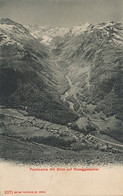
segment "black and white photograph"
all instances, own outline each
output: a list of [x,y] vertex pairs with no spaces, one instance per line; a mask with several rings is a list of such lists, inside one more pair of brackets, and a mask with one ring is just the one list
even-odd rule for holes
[[0,0],[0,160],[17,164],[34,165],[74,165],[78,164],[87,166],[92,165],[102,166],[113,165],[123,165],[123,23],[123,0]]

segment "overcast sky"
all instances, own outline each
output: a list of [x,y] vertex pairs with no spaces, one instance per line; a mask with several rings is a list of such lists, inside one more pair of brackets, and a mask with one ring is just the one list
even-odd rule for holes
[[123,0],[0,0],[0,18],[9,18],[17,22],[28,25],[29,24],[35,24],[53,26],[69,26],[86,23],[86,22],[94,24],[99,22],[106,21],[123,21]]

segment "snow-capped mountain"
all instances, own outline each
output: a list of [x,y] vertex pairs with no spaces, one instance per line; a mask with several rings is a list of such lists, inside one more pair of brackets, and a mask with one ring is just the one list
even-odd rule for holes
[[94,25],[91,25],[89,32],[92,32],[97,29],[98,30],[109,39],[109,42],[111,42],[117,45],[121,44],[122,46],[123,42],[123,27],[122,23],[118,22],[110,21],[109,22],[105,22]]
[[55,38],[58,37],[63,38],[67,36],[73,37],[78,36],[82,34],[87,31],[88,31],[89,34],[95,30],[99,30],[100,32],[101,33],[108,38],[109,38],[109,42],[111,42],[114,44],[123,44],[123,27],[121,23],[117,23],[112,21],[108,22],[105,22],[93,25],[86,23],[84,25],[80,25],[71,27],[63,27],[65,28],[59,27],[52,27],[33,25],[27,26],[25,27],[29,30],[30,34],[40,41],[42,43],[46,45],[50,45],[51,41]]
[[52,40],[56,37],[60,37],[62,38],[66,36],[67,35],[71,36],[75,36],[79,35],[84,32],[87,31],[89,24],[87,23],[83,25],[81,25],[70,27],[50,27],[44,26],[44,27],[36,25],[34,25],[26,26],[26,27],[29,31],[31,35],[32,35],[36,38],[42,43],[48,45],[49,45]]
[[[25,37],[25,39],[29,39],[29,35],[28,35],[29,33],[27,29],[21,25],[16,23],[9,19],[1,19],[0,22],[0,32],[1,40],[0,44],[1,46],[5,44],[8,45],[12,45],[16,43],[17,43],[17,39],[18,40],[18,44],[20,44],[19,41],[23,40]],[[31,36],[30,37],[31,39]]]
[[45,45],[49,45],[52,39],[55,37],[59,36],[64,37],[67,32],[69,31],[68,28],[62,28],[54,27],[50,27],[44,26],[44,27],[36,25],[32,25],[30,26],[26,26],[26,27],[30,32],[30,34],[34,36],[36,38],[42,43],[47,44]]

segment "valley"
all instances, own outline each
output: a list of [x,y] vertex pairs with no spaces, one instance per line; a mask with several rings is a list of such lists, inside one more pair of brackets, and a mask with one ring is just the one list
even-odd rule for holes
[[[84,112],[82,106],[80,104],[78,99],[76,95],[76,91],[75,87],[72,83],[72,82],[69,77],[69,71],[66,75],[65,73],[65,78],[67,79],[69,87],[68,91],[67,91],[61,96],[61,100],[62,99],[69,104],[70,109],[77,113],[74,108],[74,104],[76,104],[76,101],[79,106],[78,108],[79,112],[80,112],[79,117],[75,123],[77,126],[78,128],[79,126],[79,122],[83,122],[83,116],[84,118],[84,122],[87,121],[91,122],[92,123],[91,126],[95,125],[96,127],[95,132],[94,129],[91,136],[91,131],[87,136],[87,140],[85,139],[89,144],[88,140],[89,138],[89,142],[92,138],[92,140],[96,140],[98,143],[99,145],[101,142],[102,146],[102,149],[107,150],[108,146],[107,148],[106,145],[110,145],[110,148],[115,147],[114,151],[116,151],[123,152],[123,145],[119,142],[118,141],[113,139],[109,137],[107,141],[102,138],[107,135],[101,133],[102,128],[95,122],[98,122],[98,120],[95,121],[89,114]],[[79,135],[78,139],[75,134],[77,133],[75,132],[74,131],[74,136],[78,141],[80,137],[81,138],[86,138],[86,137]],[[70,96],[74,97],[73,102],[72,101],[67,99],[68,96]],[[98,137],[98,133],[100,133],[99,136],[101,137]],[[102,123],[105,123],[103,120]],[[101,121],[100,117],[99,120],[100,121]],[[81,132],[81,127],[80,130]],[[78,136],[78,131],[77,134]],[[93,144],[92,146],[94,147]],[[98,146],[97,144],[96,147]],[[118,150],[117,148],[118,146]]]
[[[87,24],[82,26],[67,28],[53,28],[33,26],[24,26],[14,22],[9,19],[0,19],[0,33],[1,38],[0,47],[0,139],[1,143],[0,150],[0,157],[5,160],[20,162],[27,164],[88,164],[106,165],[109,164],[123,164],[123,139],[122,106],[122,64],[123,60],[122,57],[123,29],[120,23],[111,22],[106,24],[102,23],[94,26]],[[120,42],[116,38],[118,33]]]

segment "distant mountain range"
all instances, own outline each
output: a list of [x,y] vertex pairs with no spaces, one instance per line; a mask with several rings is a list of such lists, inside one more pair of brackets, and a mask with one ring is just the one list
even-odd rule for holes
[[63,38],[65,36],[76,36],[81,34],[85,31],[86,31],[89,25],[87,22],[86,24],[82,25],[75,26],[71,27],[55,27],[41,26],[35,25],[25,26],[29,31],[31,35],[32,35],[42,43],[48,45],[50,45],[50,43],[53,39],[54,38],[59,37]]

